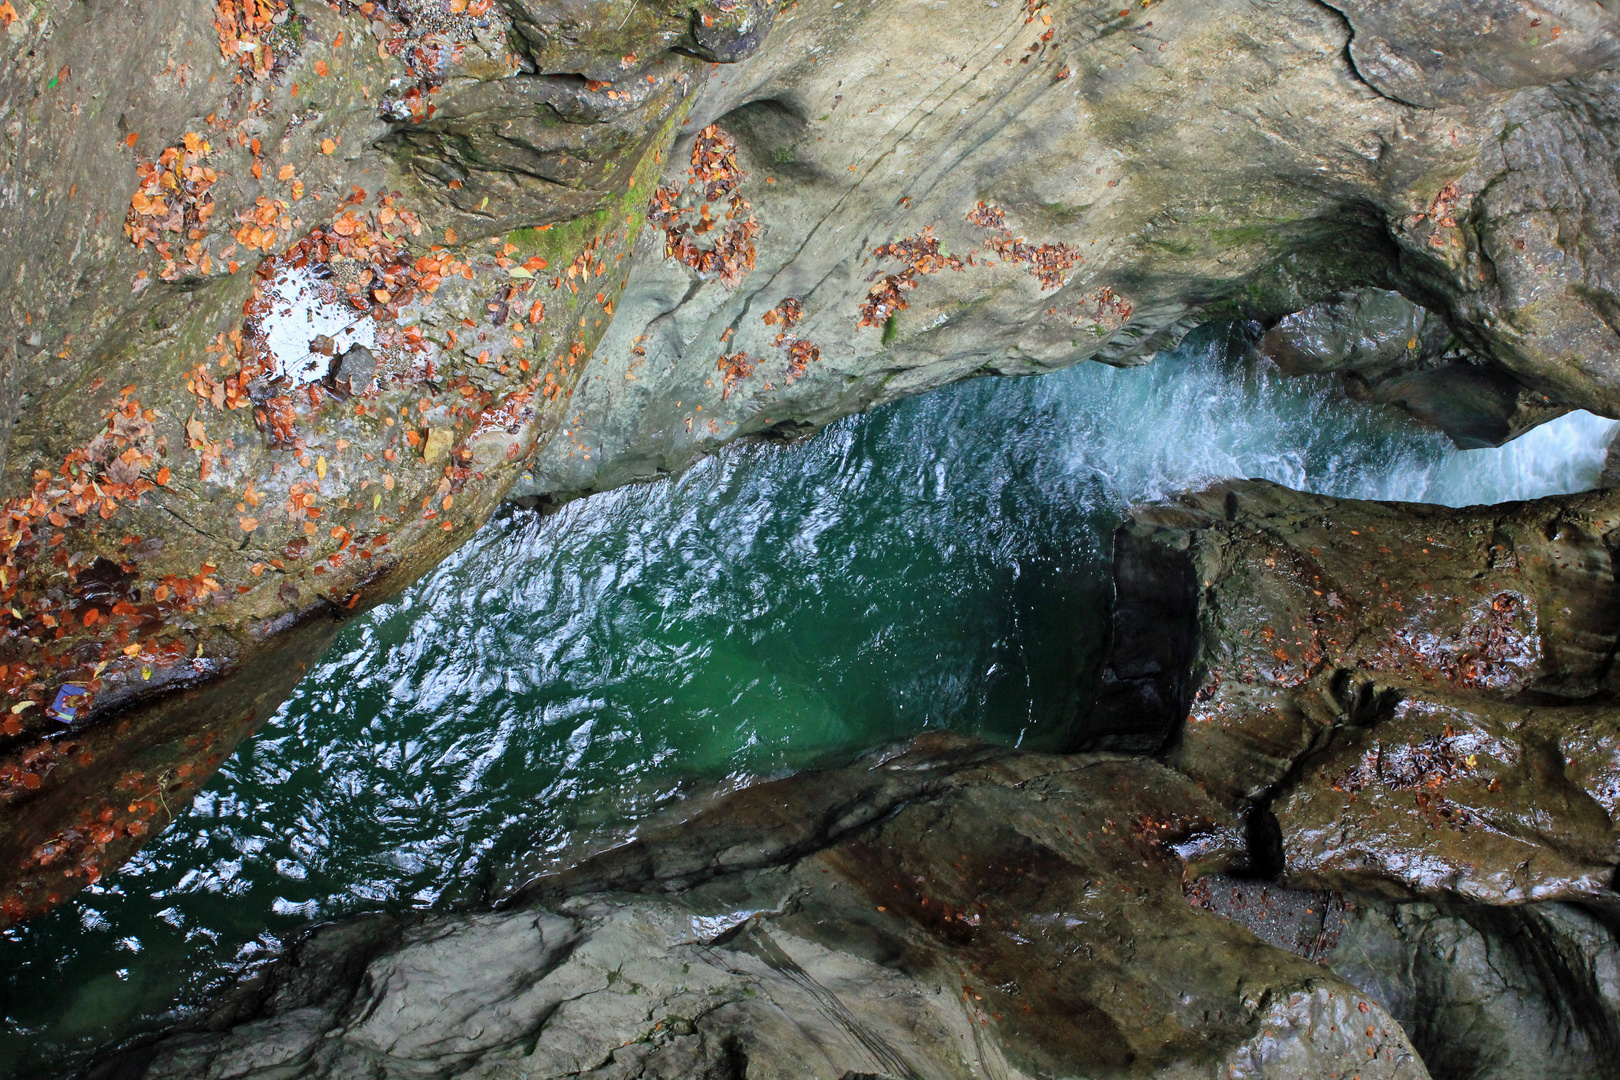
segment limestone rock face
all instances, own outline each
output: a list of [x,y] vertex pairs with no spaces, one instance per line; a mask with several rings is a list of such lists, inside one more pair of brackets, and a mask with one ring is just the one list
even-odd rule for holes
[[[550,502],[670,471],[741,434],[794,435],[848,412],[974,374],[1040,372],[1084,359],[1141,364],[1196,322],[1220,314],[1272,320],[1314,305],[1375,294],[1393,298],[1422,321],[1423,365],[1382,371],[1368,394],[1407,406],[1469,446],[1500,442],[1574,405],[1614,413],[1620,384],[1608,311],[1608,232],[1620,203],[1611,150],[1613,13],[1594,3],[1562,5],[1541,31],[1520,14],[1477,17],[1475,4],[1157,3],[1125,12],[1069,3],[986,6],[815,2],[785,11],[765,47],[744,63],[716,73],[694,108],[665,181],[665,229],[642,236],[619,312],[574,400],[576,428],[541,452],[518,494]],[[715,200],[684,169],[711,122],[730,140],[740,179]],[[702,255],[746,231],[749,261],[728,274]],[[1420,56],[1397,76],[1370,76],[1352,52],[1395,71],[1398,56]]]
[[1190,783],[1155,762],[1105,757],[1057,758],[981,749],[934,737],[870,766],[806,774],[720,797],[686,820],[647,830],[630,845],[524,882],[495,913],[361,920],[318,929],[200,1025],[105,1066],[127,1076],[558,1076],[723,1078],[1061,1076],[1198,1078],[1331,1076],[1428,1077],[1400,1026],[1372,999],[1328,972],[1183,899],[1187,876],[1228,865],[1241,849],[1230,820]]
[[1490,1080],[1585,1079],[1610,1076],[1620,1038],[1620,929],[1613,906],[1588,908],[1560,903],[1485,905],[1459,900],[1393,902],[1321,891],[1292,889],[1262,880],[1213,875],[1196,880],[1187,893],[1192,901],[1254,931],[1262,939],[1322,963],[1376,1000],[1401,1022],[1432,1075]]
[[1393,6],[1371,0],[1342,0],[1331,5],[1346,15],[1354,30],[1349,52],[1358,72],[1383,95],[1428,108],[1485,101],[1524,87],[1545,85],[1614,68],[1620,57],[1620,43],[1613,34],[1617,11],[1609,0],[1561,0],[1531,8],[1499,0],[1464,5],[1442,0],[1422,0]]
[[[1248,481],[1222,485],[1165,507],[1145,508],[1120,531],[1116,546],[1197,583],[1166,627],[1192,643],[1181,668],[1141,649],[1143,619],[1163,617],[1155,580],[1117,576],[1116,648],[1107,665],[1182,703],[1186,726],[1161,728],[1169,761],[1229,805],[1253,810],[1257,829],[1277,828],[1275,857],[1292,881],[1311,886],[1459,896],[1496,903],[1579,898],[1613,900],[1619,851],[1620,757],[1611,663],[1616,645],[1614,554],[1620,503],[1606,493],[1462,510],[1332,499]],[[1128,694],[1102,701],[1102,728],[1140,726]]]
[[1488,1077],[1497,1080],[1582,1080],[1609,1075],[1620,1047],[1620,952],[1612,909],[1591,911],[1567,904],[1537,904],[1502,907],[1417,902],[1396,904],[1361,903],[1349,912],[1343,933],[1325,961],[1339,974],[1384,1004],[1403,1023],[1434,1075]]
[[9,331],[0,350],[0,590],[9,613],[0,637],[0,925],[52,907],[129,856],[279,702],[346,616],[382,600],[443,557],[488,518],[535,444],[550,437],[624,279],[608,272],[632,245],[664,156],[709,60],[735,61],[757,46],[775,14],[770,4],[387,3],[187,2],[91,7],[44,1],[7,9],[0,41],[0,266]]

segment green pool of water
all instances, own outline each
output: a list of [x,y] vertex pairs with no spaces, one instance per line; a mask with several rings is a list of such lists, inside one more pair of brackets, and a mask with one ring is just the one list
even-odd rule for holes
[[277,716],[223,768],[192,808],[139,856],[65,909],[0,936],[0,1075],[62,1075],[88,1054],[148,1029],[197,1001],[307,920],[371,909],[447,904],[472,894],[505,851],[550,849],[636,821],[695,783],[784,772],[819,758],[942,726],[1022,745],[1061,750],[1085,722],[1084,700],[1105,617],[1108,537],[1126,505],[1220,476],[1259,476],[1331,493],[1463,504],[1581,489],[1595,478],[1612,423],[1579,413],[1499,451],[1460,452],[1389,411],[1351,405],[1327,379],[1283,380],[1211,331],[1145,368],[1121,371],[1090,364],[1039,379],[974,381],[843,421],[799,446],[741,446],[670,481],[576,502],[552,517],[503,515],[423,582],[350,626]]

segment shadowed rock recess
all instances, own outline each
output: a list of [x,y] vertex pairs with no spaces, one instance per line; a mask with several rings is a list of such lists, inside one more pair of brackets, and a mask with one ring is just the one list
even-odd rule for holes
[[[672,472],[740,437],[795,437],[845,414],[971,376],[1146,363],[1202,321],[1249,319],[1284,372],[1341,372],[1353,395],[1400,406],[1465,447],[1496,445],[1575,407],[1620,417],[1620,15],[1612,1],[1143,0],[1139,3],[702,0],[158,0],[143,4],[0,3],[0,275],[11,332],[0,346],[0,927],[53,908],[133,855],[273,710],[346,618],[386,599],[445,557],[508,498],[544,506]],[[512,881],[479,912],[362,919],[315,929],[204,1017],[98,1068],[98,1076],[1319,1077],[1620,1076],[1616,556],[1620,495],[1603,493],[1468,510],[1351,502],[1235,482],[1140,511],[1116,535],[1114,622],[1088,754],[1050,758],[932,740],[860,764],[724,794],[620,848]]]

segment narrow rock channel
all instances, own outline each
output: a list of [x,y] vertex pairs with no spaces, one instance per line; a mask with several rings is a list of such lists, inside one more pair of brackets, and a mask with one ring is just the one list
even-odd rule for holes
[[153,0],[142,5],[11,0],[0,16],[0,539],[0,1069],[18,1077],[754,1077],[1575,1078],[1620,1076],[1620,571],[1620,273],[1620,20],[1608,0],[1147,0],[1121,8],[1078,0]]

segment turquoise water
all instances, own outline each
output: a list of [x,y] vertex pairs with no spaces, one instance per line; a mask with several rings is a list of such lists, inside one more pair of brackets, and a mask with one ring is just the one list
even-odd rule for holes
[[819,758],[941,725],[1024,746],[1062,749],[1084,721],[1084,690],[1104,619],[1107,538],[1126,505],[1221,476],[1261,476],[1327,493],[1461,504],[1584,489],[1595,479],[1613,422],[1577,413],[1497,451],[1460,452],[1391,411],[1350,404],[1328,379],[1282,380],[1262,362],[1234,359],[1221,335],[1207,334],[1145,368],[1120,371],[1091,364],[1036,379],[974,381],[843,421],[798,446],[740,446],[670,481],[574,502],[552,517],[503,516],[415,588],[352,624],[264,731],[230,761],[194,806],[137,858],[60,913],[6,932],[0,940],[0,1074],[60,1075],[75,1058],[145,1029],[196,1000],[307,920],[362,910],[447,903],[478,894],[483,867],[518,849],[553,848],[633,822],[699,782],[780,773]]

